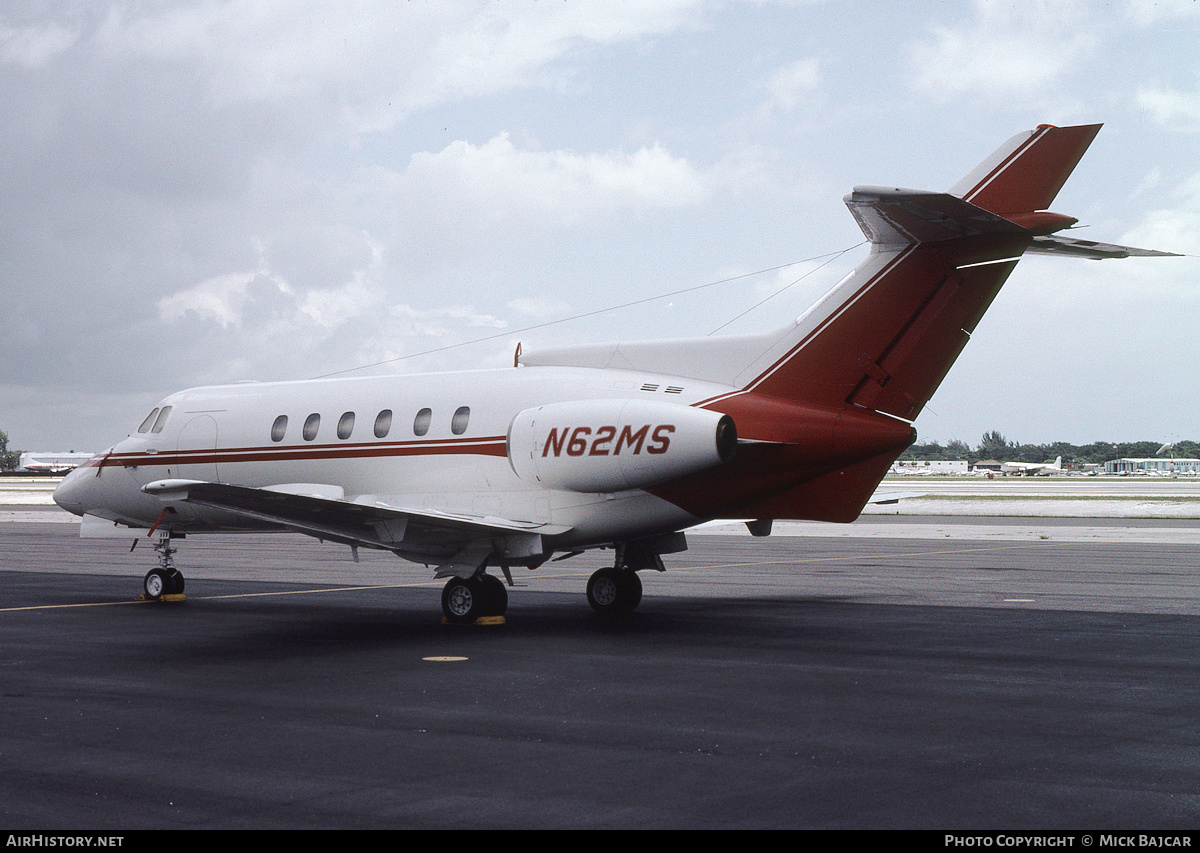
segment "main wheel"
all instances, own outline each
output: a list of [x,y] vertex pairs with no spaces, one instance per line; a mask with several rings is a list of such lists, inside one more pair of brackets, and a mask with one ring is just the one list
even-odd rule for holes
[[185,585],[184,577],[180,571],[176,570],[168,575],[169,587],[164,594],[171,594],[180,595],[184,593]]
[[156,568],[149,571],[144,578],[143,587],[146,597],[152,600],[159,600],[163,594],[170,594],[173,588],[173,584],[167,572],[160,568]]
[[486,615],[503,616],[506,611],[508,600],[507,590],[503,581],[493,575],[483,574],[481,580],[487,602],[485,606]]
[[474,578],[468,579],[454,577],[449,580],[443,589],[442,598],[443,611],[447,620],[454,623],[472,623],[479,617],[487,614],[489,597],[483,583]]
[[643,585],[637,572],[627,569],[622,572],[626,577],[628,585],[628,595],[627,610],[633,610],[639,605],[643,595]]
[[614,568],[600,569],[590,577],[587,586],[587,598],[589,603],[598,613],[605,614],[625,613],[635,608],[642,598],[642,586],[640,580],[634,572],[624,569]]

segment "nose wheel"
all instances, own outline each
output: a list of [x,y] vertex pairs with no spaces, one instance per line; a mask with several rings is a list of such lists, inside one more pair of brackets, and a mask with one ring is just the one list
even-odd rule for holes
[[158,600],[167,595],[182,595],[185,587],[184,575],[174,566],[173,555],[177,549],[171,545],[171,538],[169,532],[156,538],[153,546],[161,564],[146,574],[143,581],[144,598],[148,600]]
[[185,584],[183,574],[175,570],[169,571],[159,568],[149,570],[144,579],[143,586],[145,598],[152,600],[158,600],[165,595],[177,595],[183,593]]

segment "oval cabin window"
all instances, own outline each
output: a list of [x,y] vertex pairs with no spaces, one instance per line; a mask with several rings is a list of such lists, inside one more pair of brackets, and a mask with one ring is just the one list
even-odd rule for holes
[[379,412],[375,420],[374,427],[374,434],[376,438],[384,438],[389,434],[392,418],[392,412],[389,408]]
[[431,419],[431,409],[427,408],[422,408],[417,414],[414,420],[413,430],[415,435],[419,436],[423,436],[428,432]]
[[305,441],[311,441],[315,439],[319,430],[320,420],[320,416],[317,412],[309,415],[306,419],[302,429],[302,436]]

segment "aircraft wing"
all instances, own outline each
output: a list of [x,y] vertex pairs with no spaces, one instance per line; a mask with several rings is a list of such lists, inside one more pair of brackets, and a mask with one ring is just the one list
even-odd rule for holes
[[496,556],[512,558],[535,557],[543,552],[541,537],[570,531],[567,526],[392,506],[379,502],[360,502],[342,499],[340,487],[317,484],[291,484],[263,489],[201,481],[175,479],[151,482],[142,488],[169,505],[174,502],[212,509],[255,522],[274,525],[328,541],[394,551],[409,559],[440,563],[439,574],[458,574],[464,560],[481,560],[496,550]]
[[900,500],[917,498],[925,496],[925,492],[899,491],[885,491],[882,489],[877,489],[866,503],[873,504],[897,504]]

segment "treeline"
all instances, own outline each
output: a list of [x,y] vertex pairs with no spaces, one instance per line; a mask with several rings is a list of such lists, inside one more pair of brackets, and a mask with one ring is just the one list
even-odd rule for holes
[[[925,444],[914,444],[901,456],[901,460],[923,461],[942,460],[966,460],[972,464],[985,460],[1039,463],[1061,456],[1064,464],[1097,464],[1125,457],[1143,458],[1154,457],[1162,446],[1162,442],[1152,441],[1124,442],[1108,442],[1100,441],[1085,445],[1076,445],[1065,442],[1054,442],[1046,444],[1024,444],[1008,440],[996,430],[984,434],[978,446],[973,449],[961,440],[953,440],[944,445],[935,441]],[[1177,441],[1163,456],[1200,458],[1200,443],[1192,441]]]
[[0,471],[15,470],[19,463],[20,451],[14,450],[9,450],[8,445],[9,440],[6,432],[0,429]]

